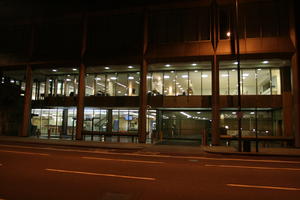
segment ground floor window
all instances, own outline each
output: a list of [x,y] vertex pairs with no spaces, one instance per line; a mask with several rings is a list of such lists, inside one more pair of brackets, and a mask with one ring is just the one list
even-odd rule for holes
[[[282,136],[283,132],[282,110],[280,109],[276,110],[272,109],[267,110],[251,109],[241,111],[243,112],[242,124],[242,136],[255,136],[257,132],[258,136]],[[238,136],[238,126],[237,111],[231,110],[233,111],[224,111],[226,110],[220,112],[220,122],[221,134],[225,135]]]
[[203,132],[209,133],[211,128],[211,112],[209,111],[162,111],[162,126],[161,128],[163,133],[163,137],[166,139],[201,139]]
[[32,114],[31,121],[31,132],[30,130],[31,135],[54,137],[71,136],[75,134],[76,122],[76,108],[72,107],[67,108],[63,108],[59,107],[61,108],[36,108],[32,109],[31,114]]

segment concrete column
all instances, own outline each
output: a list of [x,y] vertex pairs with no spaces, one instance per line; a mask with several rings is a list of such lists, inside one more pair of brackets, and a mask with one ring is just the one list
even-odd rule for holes
[[[76,140],[82,140],[82,136],[84,117],[84,107],[85,87],[85,80],[86,68],[84,62],[83,64],[84,56],[86,51],[87,31],[87,18],[86,14],[83,14],[82,19],[82,43],[80,55],[79,77],[78,86],[77,105],[77,111],[76,130],[76,137],[75,135]],[[74,94],[76,94],[76,89],[74,86]]]
[[217,59],[217,50],[218,44],[217,27],[218,23],[217,14],[217,6],[216,1],[212,1],[212,8],[213,16],[211,21],[212,23],[212,44],[214,51],[214,53],[212,63],[212,125],[211,129],[212,139],[212,145],[219,145],[220,141],[219,127],[220,121],[220,115],[219,111],[220,107],[219,100],[219,63]]
[[219,66],[218,62],[217,57],[218,56],[214,55],[212,70],[212,130],[212,145],[219,145],[220,141],[220,134],[219,130],[220,122],[220,108],[219,97],[220,99],[219,90]]
[[297,12],[296,1],[296,0],[290,2],[290,37],[296,49],[296,50],[291,59],[292,81],[293,108],[293,121],[291,122],[293,125],[293,129],[295,137],[295,147],[300,147],[300,100],[299,87],[300,83],[299,56],[299,43],[300,43],[299,39],[300,29],[299,20],[297,20],[300,16],[299,12]]
[[85,66],[82,62],[80,65],[79,72],[79,82],[78,87],[77,106],[77,111],[76,130],[76,140],[82,140],[83,123],[84,119],[84,106],[85,88]]
[[21,136],[25,137],[29,135],[30,126],[31,114],[31,98],[32,80],[32,70],[31,65],[28,64],[26,67],[26,76],[25,74],[26,80],[26,84],[24,100],[23,105],[23,117],[22,122],[21,129],[19,133],[19,136]]
[[144,11],[143,35],[143,39],[142,58],[140,74],[140,91],[139,95],[140,99],[139,118],[138,130],[139,138],[139,143],[145,143],[146,141],[146,132],[147,118],[146,120],[147,114],[147,82],[148,64],[145,57],[146,55],[147,48],[148,42],[148,17],[147,10]]
[[108,109],[107,116],[107,131],[108,133],[112,133],[112,122],[113,124],[112,119],[112,109]]
[[67,135],[68,123],[68,109],[65,109],[64,107],[63,111],[63,115],[62,118],[63,116],[62,127],[62,131],[61,135]]

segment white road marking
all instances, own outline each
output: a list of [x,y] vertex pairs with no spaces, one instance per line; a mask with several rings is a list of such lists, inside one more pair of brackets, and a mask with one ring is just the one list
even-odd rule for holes
[[97,160],[112,161],[128,162],[142,163],[151,164],[162,164],[165,162],[151,161],[136,160],[122,159],[117,159],[107,158],[91,157],[80,157],[84,159]]
[[269,186],[254,185],[250,185],[234,184],[226,184],[227,186],[234,187],[248,188],[263,189],[279,190],[295,191],[300,191],[300,188],[290,187],[285,187]]
[[48,150],[55,151],[70,152],[89,153],[96,154],[115,155],[136,156],[143,157],[164,158],[188,159],[201,160],[206,160],[227,161],[234,161],[251,162],[272,163],[279,163],[296,164],[300,164],[300,161],[295,161],[275,160],[262,160],[248,159],[228,158],[213,158],[197,156],[181,156],[163,155],[147,154],[143,154],[143,152],[139,153],[120,153],[104,151],[100,151],[96,150],[97,151],[86,150],[66,149],[59,148],[43,147],[32,147],[13,145],[3,145],[1,144],[0,146],[5,147],[12,147],[30,149]]
[[155,178],[147,177],[128,176],[126,175],[109,174],[101,173],[85,172],[81,171],[65,170],[59,169],[50,169],[48,168],[44,170],[48,171],[62,173],[77,174],[86,175],[99,176],[114,177],[118,178],[133,179],[142,180],[153,181],[157,180]]
[[21,154],[26,155],[34,155],[45,156],[49,156],[49,154],[41,153],[26,152],[18,151],[4,150],[0,150],[0,152],[9,153]]
[[234,168],[249,169],[254,169],[269,170],[283,170],[296,171],[300,171],[300,168],[280,168],[268,167],[264,167],[248,166],[243,166],[227,165],[217,165],[205,164],[206,167],[214,167],[229,168]]

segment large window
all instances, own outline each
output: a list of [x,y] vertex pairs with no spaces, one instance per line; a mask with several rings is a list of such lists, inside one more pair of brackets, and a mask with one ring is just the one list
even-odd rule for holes
[[107,122],[108,124],[107,115],[107,110],[103,109],[89,108],[85,108],[84,111],[84,130],[94,132],[106,132],[107,130]]
[[112,113],[112,132],[120,132],[118,133],[127,132],[137,132],[138,130],[138,110],[113,110]]
[[95,96],[93,95],[100,96],[138,96],[139,92],[139,81],[140,79],[139,72],[134,72],[130,73],[117,73],[95,74],[87,74],[86,77],[86,96]]
[[176,71],[172,70],[171,71],[159,72],[150,72],[147,76],[147,80],[148,94],[153,95],[178,96],[204,95],[211,95],[211,71],[205,70]]
[[[78,91],[78,73],[77,68],[50,68],[48,69],[34,69],[33,72],[33,77],[32,96],[32,100],[41,100],[49,96],[73,96],[77,95]],[[93,83],[88,82],[87,85],[91,85]],[[90,90],[89,90],[88,92],[94,92]]]
[[31,135],[44,136],[51,137],[74,136],[75,132],[76,122],[76,108],[36,108],[31,111],[32,115],[31,122]]
[[200,139],[201,135],[204,131],[209,132],[211,125],[211,113],[207,111],[163,111],[162,116],[162,123],[163,137],[167,139],[169,138],[192,139]]
[[[246,110],[242,111],[243,115],[242,122],[242,136],[255,136],[257,132],[258,136],[282,136],[283,127],[282,118],[282,110],[258,110],[252,109],[250,110]],[[238,124],[237,111],[221,111],[220,120],[221,134],[236,136],[238,135]]]
[[[240,79],[241,95],[281,95],[281,79],[280,75],[281,67],[289,66],[289,62],[284,60],[275,59],[269,61],[265,60],[261,61],[257,60],[246,60],[241,62]],[[219,81],[220,91],[220,95],[238,95],[238,81],[237,62],[233,61],[221,61],[220,64]]]

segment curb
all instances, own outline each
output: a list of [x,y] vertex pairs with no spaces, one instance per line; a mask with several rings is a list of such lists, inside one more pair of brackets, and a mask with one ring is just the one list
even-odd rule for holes
[[259,153],[253,152],[219,152],[204,150],[205,153],[215,154],[224,155],[232,155],[249,156],[266,156],[273,157],[271,156],[278,157],[299,157],[300,159],[300,155],[286,154],[273,154],[263,153],[257,152]]

